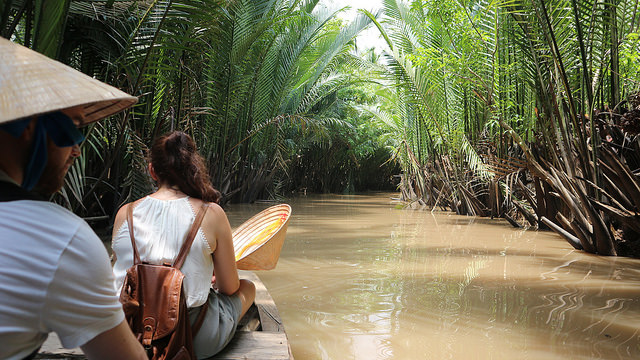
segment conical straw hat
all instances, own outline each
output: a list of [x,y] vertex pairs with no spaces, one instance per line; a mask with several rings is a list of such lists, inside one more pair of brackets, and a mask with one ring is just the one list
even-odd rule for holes
[[266,209],[252,217],[237,228],[233,233],[234,248],[237,259],[237,268],[243,270],[269,270],[275,268],[279,258],[282,246],[283,245],[291,213],[291,207],[287,204],[280,204]]
[[137,103],[137,98],[86,75],[70,67],[25,47],[0,37],[0,124],[26,117],[65,109],[76,106],[83,105],[85,118],[82,125],[110,116]]

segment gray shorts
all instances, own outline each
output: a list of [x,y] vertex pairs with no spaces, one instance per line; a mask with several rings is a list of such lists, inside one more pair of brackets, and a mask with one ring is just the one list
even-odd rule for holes
[[[198,359],[205,359],[211,357],[222,350],[230,341],[233,337],[238,323],[242,307],[241,301],[238,295],[228,296],[217,292],[211,288],[207,301],[208,309],[203,324],[194,339],[194,350]],[[200,308],[189,309],[189,317],[192,324],[198,316]]]

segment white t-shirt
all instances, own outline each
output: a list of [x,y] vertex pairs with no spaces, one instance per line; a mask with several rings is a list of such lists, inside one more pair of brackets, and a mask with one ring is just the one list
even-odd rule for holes
[[9,202],[0,202],[0,359],[20,359],[26,357],[42,345],[51,331],[56,332],[65,348],[74,348],[85,344],[96,336],[113,328],[124,320],[124,315],[113,284],[113,275],[106,249],[100,240],[85,221],[58,205],[42,201],[21,200]]
[[[196,216],[188,197],[170,200],[162,200],[147,196],[134,207],[133,214],[133,225],[136,244],[141,260],[153,264],[173,263],[179,251]],[[212,251],[203,232],[200,227],[195,237],[190,250],[181,269],[185,277],[183,283],[187,306],[191,308],[202,305],[208,298],[214,264],[211,255]],[[116,258],[113,270],[115,276],[116,288],[120,291],[127,271],[133,264],[133,252],[128,227],[128,223],[126,219],[114,236],[112,243],[112,248]]]

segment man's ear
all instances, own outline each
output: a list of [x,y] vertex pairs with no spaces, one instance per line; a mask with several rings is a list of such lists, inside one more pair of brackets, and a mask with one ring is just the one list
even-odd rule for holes
[[156,181],[158,180],[153,167],[151,163],[148,164],[148,169],[151,176],[154,181]]

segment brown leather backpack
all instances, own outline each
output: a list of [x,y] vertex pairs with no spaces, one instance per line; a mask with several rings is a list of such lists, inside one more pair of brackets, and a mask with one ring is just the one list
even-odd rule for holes
[[190,326],[184,291],[182,285],[184,276],[179,269],[183,264],[209,204],[205,202],[199,211],[183,245],[176,259],[173,264],[155,265],[141,262],[133,234],[133,204],[129,205],[127,214],[128,226],[131,239],[134,257],[133,265],[127,272],[120,297],[128,324],[135,335],[147,352],[149,359],[156,360],[196,360],[193,348],[193,338],[202,324],[207,307],[206,302],[202,307],[193,328]]

